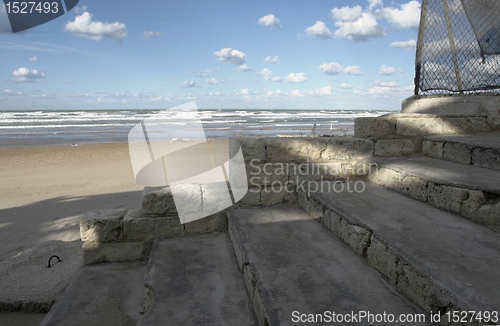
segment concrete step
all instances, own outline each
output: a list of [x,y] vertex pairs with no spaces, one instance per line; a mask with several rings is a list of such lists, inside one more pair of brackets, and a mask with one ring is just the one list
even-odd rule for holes
[[404,114],[389,114],[376,117],[366,117],[356,118],[354,129],[356,137],[381,137],[393,135],[401,137],[418,137],[424,135],[459,134],[469,134],[490,132],[494,131],[490,125],[487,116],[483,114],[420,114],[402,113]]
[[428,136],[424,137],[422,144],[422,152],[427,156],[456,162],[471,165],[475,165],[492,169],[500,169],[500,132],[487,133],[468,135],[450,135]]
[[143,310],[144,287],[143,280],[147,264],[143,261],[101,264],[85,266],[57,299],[50,311],[42,322],[40,326],[58,326],[77,325],[82,326],[115,325],[131,326],[136,325]]
[[164,240],[158,240],[154,243],[150,257],[144,282],[147,290],[145,297],[145,314],[138,325],[243,325],[256,325],[256,323],[245,288],[243,279],[238,272],[235,259],[227,233],[220,233]]
[[375,164],[379,169],[372,168],[368,180],[377,184],[407,195],[436,207],[454,212],[475,222],[486,226],[500,233],[500,171],[474,166],[469,166],[449,161],[425,157],[397,157],[395,158],[374,158],[368,160],[370,164]]
[[[8,312],[47,313],[58,297],[79,272],[83,265],[81,246],[81,241],[68,242],[56,240],[51,240],[42,243],[0,263],[0,313]],[[51,268],[48,268],[48,261],[55,254],[61,259],[61,263],[55,258],[51,259]]]
[[[368,259],[369,263],[387,276],[398,289],[427,311],[441,314],[441,324],[455,324],[446,322],[446,313],[456,311],[498,311],[500,302],[500,236],[493,231],[450,213],[434,208],[415,200],[367,182],[365,191],[357,193],[328,191],[325,186],[322,192],[311,193],[309,198],[304,192],[299,192],[299,204],[319,220],[326,228]],[[464,323],[459,325],[482,325],[486,323],[477,321]]]
[[[397,319],[400,314],[415,314],[419,312],[417,308],[385,282],[383,277],[368,265],[363,258],[353,253],[350,248],[334,237],[316,221],[298,207],[272,207],[270,208],[238,209],[228,213],[229,231],[238,262],[238,266],[244,277],[260,325],[293,325],[299,322],[309,325],[321,324],[317,314],[323,314],[325,324],[333,311],[340,318],[363,311],[376,315],[386,313],[395,315]],[[372,325],[368,319],[344,320],[339,324],[346,325]],[[401,325],[405,323],[394,322],[390,325]],[[427,323],[413,323],[423,325]]]

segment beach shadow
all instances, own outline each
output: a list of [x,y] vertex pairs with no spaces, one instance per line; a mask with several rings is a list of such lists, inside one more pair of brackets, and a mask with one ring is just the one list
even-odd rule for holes
[[27,205],[0,210],[0,262],[43,241],[52,240],[58,240],[71,241],[80,239],[79,226],[80,219],[90,210],[95,210],[116,208],[137,209],[141,208],[142,190],[126,192],[72,197],[68,196],[53,198],[32,203]]

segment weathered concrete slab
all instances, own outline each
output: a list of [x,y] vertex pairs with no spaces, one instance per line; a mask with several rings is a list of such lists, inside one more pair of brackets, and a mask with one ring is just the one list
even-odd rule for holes
[[334,192],[313,193],[310,197],[323,205],[349,224],[358,226],[371,232],[371,241],[367,248],[366,255],[371,264],[377,268],[395,282],[400,290],[428,311],[470,311],[495,311],[499,308],[500,296],[500,239],[496,233],[486,228],[404,196],[368,183],[365,192],[360,193]]
[[500,171],[474,166],[470,166],[443,160],[424,157],[415,157],[411,158],[381,158],[377,160],[379,168],[378,173],[373,173],[366,178],[370,181],[427,203],[433,206],[457,213],[475,222],[486,226],[497,232],[500,232]]
[[[468,135],[452,135],[430,136],[425,137],[423,141],[423,153],[431,157],[444,159],[456,162],[475,165],[493,169],[500,169],[500,132]],[[436,151],[435,148],[441,148],[441,151]]]
[[256,324],[249,302],[242,277],[238,272],[230,242],[227,234],[212,234],[193,237],[156,241],[149,261],[145,280],[145,284],[148,290],[146,305],[147,310],[139,325],[252,325]]
[[[66,242],[53,240],[42,243],[36,246],[0,263],[0,312],[18,311],[36,313],[48,312],[53,303],[83,266],[81,247],[81,241]],[[47,268],[49,258],[53,255],[57,255],[63,261],[58,263],[56,258],[52,259],[51,268]]]
[[371,163],[376,162],[380,168],[387,168],[399,172],[403,175],[408,175],[417,176],[424,180],[438,184],[466,188],[464,189],[480,190],[500,195],[500,171],[478,167],[465,165],[447,161],[425,157],[397,157],[393,158],[376,158],[367,160]]
[[80,233],[82,241],[92,241],[96,242],[100,241],[105,242],[117,241],[120,237],[122,220],[128,211],[125,209],[104,209],[106,210],[89,211],[80,222]]
[[[379,274],[365,263],[365,261],[332,235],[318,223],[297,207],[289,208],[274,207],[262,209],[243,209],[232,211],[228,215],[230,233],[240,269],[244,275],[247,288],[251,294],[253,304],[260,325],[292,325],[293,314],[321,314],[325,311],[334,311],[338,314],[348,314],[362,310],[369,311],[374,314],[386,312],[398,315],[402,313],[413,313],[417,311],[410,303],[406,302],[382,281]],[[352,324],[368,325],[367,320]]]
[[112,325],[135,326],[140,318],[143,307],[144,288],[143,281],[146,266],[146,262],[128,262],[126,263],[116,263],[85,266],[61,295],[41,324],[41,326],[65,326],[70,325],[89,326]]
[[148,259],[152,243],[150,242],[86,242],[82,245],[83,261],[85,265],[86,265],[104,262],[121,262]]

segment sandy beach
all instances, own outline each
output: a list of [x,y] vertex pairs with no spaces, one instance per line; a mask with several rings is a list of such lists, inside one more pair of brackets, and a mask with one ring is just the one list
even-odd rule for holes
[[54,239],[68,241],[79,240],[79,220],[89,210],[112,208],[125,208],[132,209],[140,207],[143,187],[135,182],[130,161],[127,143],[114,143],[110,144],[101,144],[21,147],[15,148],[0,148],[0,262],[43,241]]

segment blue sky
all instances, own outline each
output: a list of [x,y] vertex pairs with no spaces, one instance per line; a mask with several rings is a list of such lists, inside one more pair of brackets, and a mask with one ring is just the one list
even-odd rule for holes
[[165,109],[194,100],[199,108],[278,109],[361,109],[400,110],[401,100],[413,94],[415,45],[421,2],[376,0],[360,1],[242,1],[238,0],[190,1],[102,1],[81,0],[76,8],[55,20],[20,33],[12,34],[4,8],[0,7],[0,104],[1,110],[77,109]]

